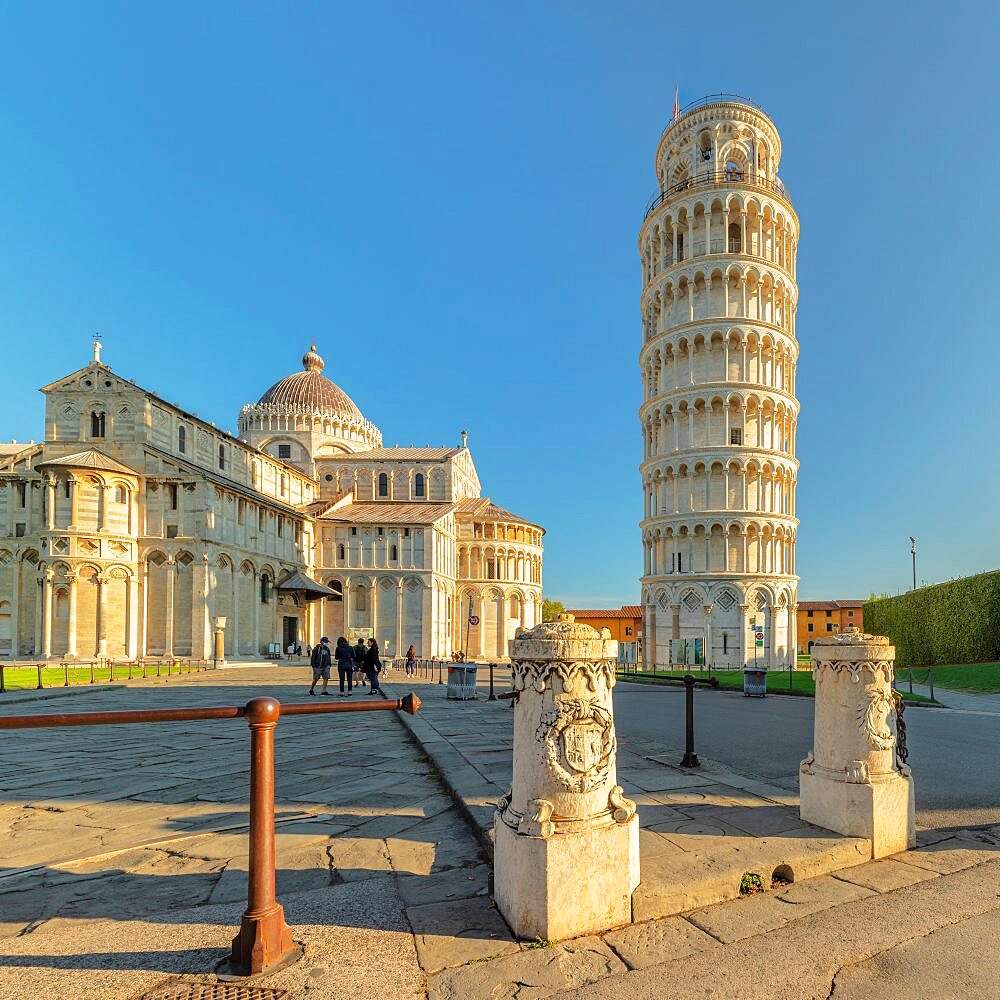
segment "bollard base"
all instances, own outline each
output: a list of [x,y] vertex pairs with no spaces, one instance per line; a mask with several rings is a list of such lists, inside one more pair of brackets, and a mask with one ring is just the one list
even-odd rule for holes
[[814,764],[804,764],[800,774],[800,816],[803,821],[848,836],[870,839],[873,859],[891,856],[916,846],[914,791],[912,777],[897,773],[871,775],[867,781],[855,781],[843,772],[832,773]]
[[276,904],[275,908],[261,915],[252,916],[244,913],[240,929],[232,943],[232,950],[227,966],[229,974],[242,977],[267,973],[290,964],[301,955],[302,949],[293,942],[290,930],[285,922],[282,905]]
[[494,896],[498,908],[517,937],[524,939],[559,940],[603,931],[632,922],[631,896],[639,882],[639,819],[635,813],[627,822],[541,837],[522,834],[509,827],[499,816],[495,819]]

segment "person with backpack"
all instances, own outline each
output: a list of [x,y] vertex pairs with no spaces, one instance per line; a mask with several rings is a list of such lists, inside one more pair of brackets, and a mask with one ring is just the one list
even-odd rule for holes
[[[355,669],[354,649],[345,637],[341,636],[337,640],[334,656],[337,661],[337,665],[341,697],[352,696],[352,682]],[[345,693],[345,678],[346,682],[346,696]]]
[[405,675],[415,675],[416,671],[416,658],[415,647],[411,644],[406,652]]
[[373,637],[368,640],[368,648],[365,653],[364,662],[364,669],[369,681],[371,692],[373,693],[378,692],[382,694],[378,679],[378,673],[382,666],[379,654],[379,648],[377,642]]
[[354,682],[355,686],[363,686],[365,682],[364,665],[366,651],[363,639],[359,637],[353,649],[354,653],[354,661],[355,667]]
[[315,687],[320,677],[323,681],[321,695],[331,696],[327,689],[330,676],[331,659],[328,638],[324,636],[313,650],[311,655],[312,677],[312,683],[309,689],[309,695],[315,696]]

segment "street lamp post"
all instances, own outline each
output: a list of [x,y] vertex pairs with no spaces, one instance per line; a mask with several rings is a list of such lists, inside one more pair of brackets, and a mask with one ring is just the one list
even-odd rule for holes
[[917,589],[916,564],[916,558],[917,544],[916,539],[910,535],[912,564],[912,571],[913,589]]

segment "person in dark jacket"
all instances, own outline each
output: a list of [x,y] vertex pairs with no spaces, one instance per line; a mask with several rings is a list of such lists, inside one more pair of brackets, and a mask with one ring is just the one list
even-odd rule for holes
[[368,647],[365,653],[364,662],[364,670],[369,680],[371,692],[382,692],[378,680],[378,674],[382,666],[379,654],[379,648],[375,638],[368,639]]
[[324,636],[313,650],[311,655],[312,677],[312,683],[309,689],[309,695],[315,696],[315,687],[320,677],[323,681],[321,695],[331,696],[327,689],[330,676],[331,659],[328,638]]
[[346,680],[346,696],[352,696],[352,681],[355,668],[354,649],[344,636],[337,638],[337,643],[334,653],[337,665],[341,698],[345,696],[345,678]]
[[363,686],[365,682],[364,664],[366,652],[364,641],[360,636],[354,648],[355,677],[354,682],[356,686]]

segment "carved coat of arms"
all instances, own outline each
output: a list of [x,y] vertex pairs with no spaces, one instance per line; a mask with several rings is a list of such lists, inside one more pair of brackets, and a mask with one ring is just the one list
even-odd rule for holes
[[578,792],[590,791],[606,779],[615,749],[614,725],[610,713],[593,702],[563,701],[558,707],[543,715],[537,734],[546,761],[556,778],[570,790]]

